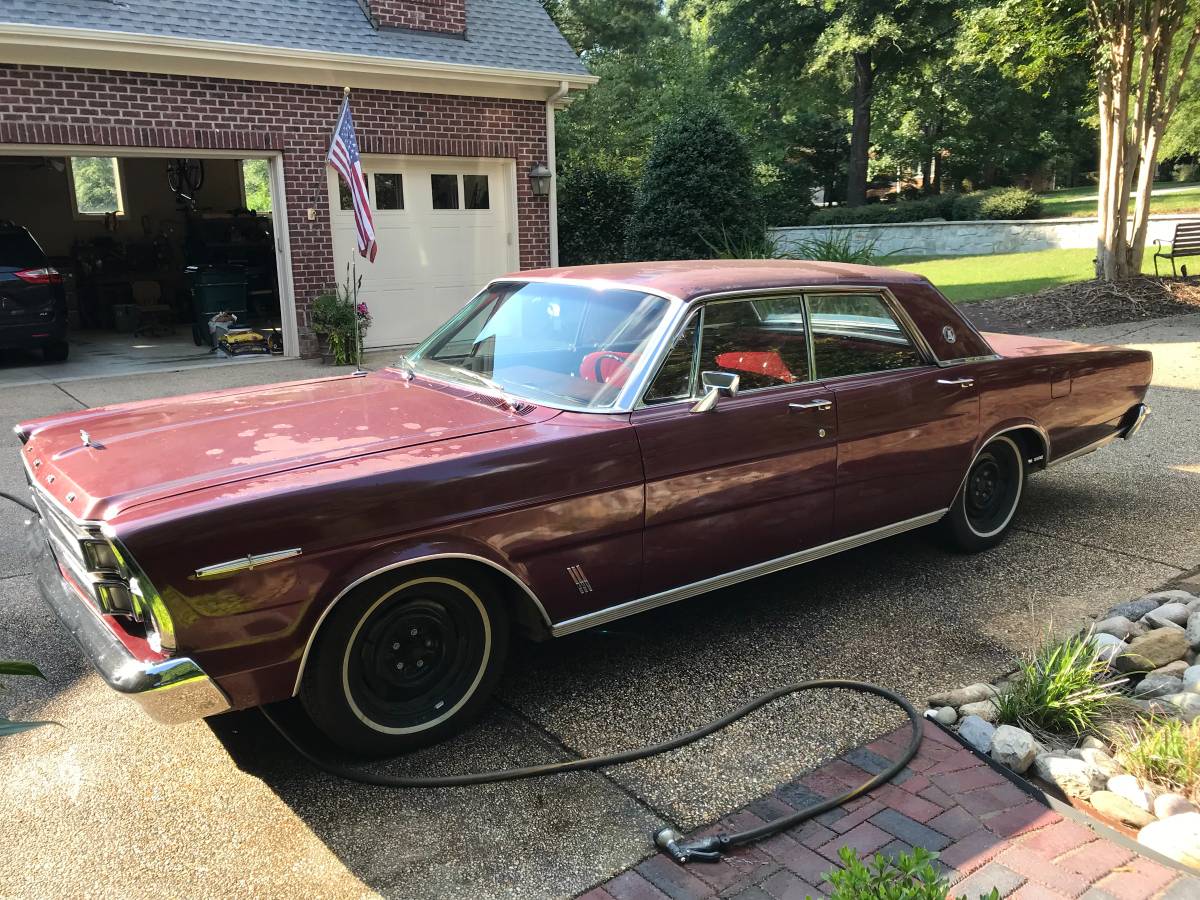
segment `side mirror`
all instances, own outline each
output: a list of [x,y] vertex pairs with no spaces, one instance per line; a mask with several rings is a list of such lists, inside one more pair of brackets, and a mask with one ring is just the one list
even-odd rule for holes
[[701,376],[702,384],[705,390],[705,394],[691,409],[691,413],[701,413],[710,411],[715,408],[720,397],[735,397],[738,393],[740,382],[740,376],[732,373],[709,371],[704,371]]

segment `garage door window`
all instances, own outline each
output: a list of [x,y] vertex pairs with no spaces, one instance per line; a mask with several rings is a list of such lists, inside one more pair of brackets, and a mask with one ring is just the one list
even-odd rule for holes
[[460,208],[458,182],[458,176],[453,174],[431,174],[432,201],[433,209],[438,210],[456,210]]
[[377,173],[375,177],[376,201],[375,207],[379,210],[404,210],[403,182],[401,173]]
[[488,175],[466,174],[463,176],[465,203],[465,208],[471,210],[485,210],[490,208]]
[[80,218],[110,214],[124,215],[124,192],[119,161],[116,157],[74,157],[69,159],[69,171],[75,217]]

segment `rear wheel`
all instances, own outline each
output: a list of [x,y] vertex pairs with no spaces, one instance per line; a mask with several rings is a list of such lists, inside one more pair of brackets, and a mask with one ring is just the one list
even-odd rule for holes
[[42,349],[43,358],[45,362],[61,362],[67,360],[69,353],[69,345],[67,341],[56,341],[44,345]]
[[1023,493],[1025,466],[1022,450],[1011,437],[999,436],[990,441],[975,458],[950,511],[942,522],[953,546],[966,552],[978,552],[997,545],[1006,537],[1016,513]]
[[488,579],[460,567],[433,567],[387,574],[358,587],[340,601],[320,631],[302,683],[300,697],[312,721],[336,743],[353,752],[369,755],[388,755],[410,751],[448,738],[475,720],[485,708],[503,669],[509,640],[509,619],[502,601]]

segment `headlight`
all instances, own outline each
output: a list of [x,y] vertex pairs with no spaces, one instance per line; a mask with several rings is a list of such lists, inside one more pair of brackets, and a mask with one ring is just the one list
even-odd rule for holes
[[120,561],[112,545],[106,540],[86,540],[81,542],[86,564],[89,571],[96,573],[106,572],[116,574],[122,574],[122,569]]

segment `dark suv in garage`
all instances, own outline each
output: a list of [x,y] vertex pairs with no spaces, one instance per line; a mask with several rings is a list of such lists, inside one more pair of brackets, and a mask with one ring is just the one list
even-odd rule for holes
[[63,361],[68,357],[67,328],[67,307],[62,275],[50,265],[45,254],[26,228],[0,220],[0,350],[39,348],[47,362]]

